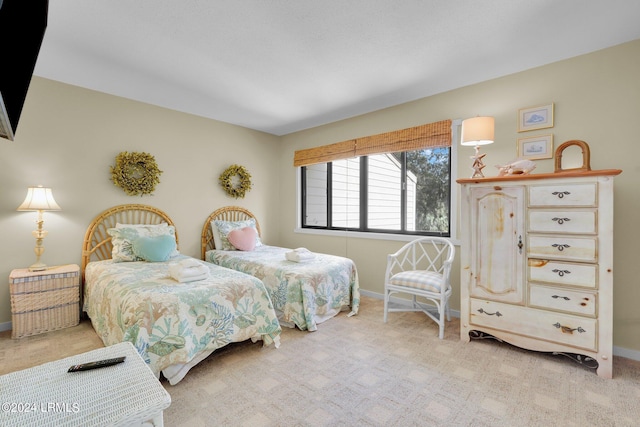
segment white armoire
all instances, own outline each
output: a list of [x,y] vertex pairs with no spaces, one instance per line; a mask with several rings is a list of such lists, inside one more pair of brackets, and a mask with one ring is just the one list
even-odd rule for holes
[[480,336],[488,335],[525,349],[569,355],[576,360],[597,366],[597,374],[604,378],[612,378],[613,233],[613,182],[620,169],[458,179],[461,188],[461,340],[469,342],[471,335]]

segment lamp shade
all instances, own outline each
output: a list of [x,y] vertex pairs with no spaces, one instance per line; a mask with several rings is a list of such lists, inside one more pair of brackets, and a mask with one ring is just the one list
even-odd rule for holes
[[490,144],[494,142],[494,117],[476,117],[464,120],[462,123],[462,132],[461,145],[466,146],[474,146]]
[[61,210],[60,206],[56,202],[53,197],[51,188],[47,188],[40,186],[35,187],[29,187],[27,195],[24,201],[17,209],[19,211],[32,211],[43,210],[50,211]]

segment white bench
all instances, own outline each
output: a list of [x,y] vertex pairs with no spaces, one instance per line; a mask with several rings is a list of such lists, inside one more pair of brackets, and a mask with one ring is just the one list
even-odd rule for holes
[[[63,426],[136,426],[142,425],[163,426],[163,411],[171,404],[171,398],[131,343],[126,342],[95,350],[23,370],[0,376],[0,426],[48,425]],[[73,365],[99,360],[113,358],[126,355],[124,363],[92,370],[68,373],[68,368]]]

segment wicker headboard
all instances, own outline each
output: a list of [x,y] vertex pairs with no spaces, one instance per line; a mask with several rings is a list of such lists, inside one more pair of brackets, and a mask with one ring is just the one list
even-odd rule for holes
[[[92,221],[86,232],[83,244],[82,255],[82,265],[81,270],[84,278],[84,271],[87,264],[92,261],[111,259],[112,249],[111,236],[107,233],[107,229],[116,227],[116,223],[127,224],[159,224],[164,222],[175,227],[175,225],[169,216],[161,210],[150,206],[139,204],[127,204],[113,207],[104,211]],[[177,244],[178,241],[177,230],[175,234]]]
[[211,221],[215,220],[232,221],[238,221],[250,219],[254,219],[256,223],[256,227],[259,237],[261,234],[260,227],[258,221],[250,211],[244,208],[237,206],[228,206],[216,210],[207,218],[202,228],[201,241],[201,258],[205,260],[205,255],[208,250],[215,249],[215,245],[212,231],[210,225]]

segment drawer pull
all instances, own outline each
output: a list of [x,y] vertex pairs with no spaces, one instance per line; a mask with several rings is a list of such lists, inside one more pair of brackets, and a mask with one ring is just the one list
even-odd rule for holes
[[500,317],[503,315],[498,311],[497,311],[494,313],[490,313],[485,311],[481,308],[477,310],[479,313],[483,313],[491,316],[495,315],[496,317]]
[[582,327],[572,328],[565,326],[562,325],[558,322],[552,325],[555,327],[561,329],[562,332],[565,333],[573,334],[573,331],[577,331],[581,333],[587,332]]
[[563,296],[553,295],[552,298],[557,299],[559,298],[564,300],[566,301],[570,301],[570,298],[569,297]]
[[561,192],[556,191],[551,193],[553,194],[551,195],[556,195],[557,197],[561,199],[566,195],[570,195],[571,193],[567,191],[559,191]]
[[565,249],[570,247],[570,245],[566,244],[552,244],[551,246],[558,249],[559,251],[563,251]]
[[565,222],[567,222],[571,220],[570,218],[561,218],[555,217],[551,219],[553,220],[551,221],[555,221],[560,225],[561,225]]
[[[561,277],[562,277],[566,274],[570,274],[571,272],[568,270],[553,269],[552,272],[556,273]],[[562,250],[561,248],[560,250]]]

